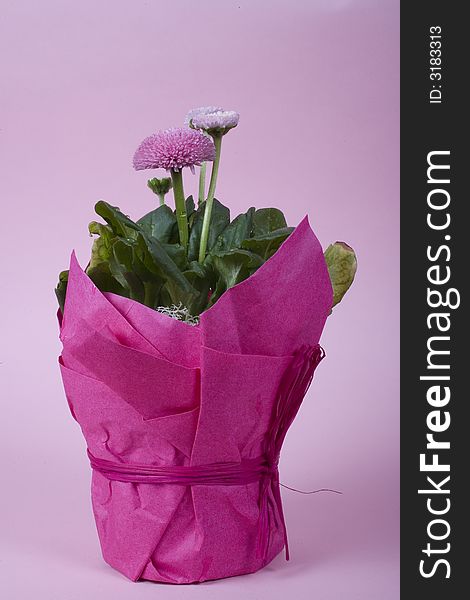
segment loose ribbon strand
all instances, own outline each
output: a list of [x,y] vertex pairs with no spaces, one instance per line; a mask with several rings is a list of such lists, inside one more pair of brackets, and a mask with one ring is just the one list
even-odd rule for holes
[[296,488],[290,487],[282,483],[279,483],[280,486],[284,488],[295,492],[298,493],[307,495],[325,492],[333,493],[341,495],[343,494],[343,492],[336,490],[328,488],[321,488],[316,490],[310,491],[306,491],[300,490]]

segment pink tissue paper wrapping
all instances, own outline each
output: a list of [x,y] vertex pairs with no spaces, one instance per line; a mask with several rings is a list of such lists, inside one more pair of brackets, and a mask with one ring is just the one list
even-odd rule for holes
[[[332,302],[332,290],[322,250],[305,217],[279,250],[253,276],[227,291],[214,306],[202,314],[197,327],[180,322],[127,298],[99,291],[80,267],[73,253],[60,336],[64,348],[59,360],[65,391],[72,415],[80,425],[91,457],[102,465],[135,466],[141,469],[173,468],[176,472],[204,472],[208,464],[247,468],[265,454],[277,407],[276,399],[299,348],[316,348]],[[171,583],[190,583],[253,572],[265,566],[283,549],[285,538],[277,468],[263,463],[264,475],[255,475],[253,481],[244,473],[238,484],[157,483],[107,474],[106,469],[94,468],[92,478],[92,503],[104,561],[134,581],[142,579]],[[276,461],[284,435],[303,397],[299,398],[274,446],[272,459]]]

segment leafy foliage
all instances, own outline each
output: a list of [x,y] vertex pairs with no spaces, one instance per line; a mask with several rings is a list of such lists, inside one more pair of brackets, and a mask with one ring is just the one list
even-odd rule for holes
[[[154,309],[158,307],[185,306],[190,314],[196,316],[215,303],[225,291],[252,275],[279,247],[293,229],[287,227],[282,211],[272,208],[256,210],[252,208],[230,221],[230,210],[216,199],[213,205],[206,260],[201,265],[197,260],[205,208],[205,202],[196,209],[191,196],[185,201],[189,224],[189,243],[187,256],[179,242],[176,215],[168,205],[162,205],[134,222],[117,208],[103,201],[97,203],[94,210],[106,223],[90,222],[89,231],[95,238],[86,272],[101,291],[114,293],[133,299]],[[61,273],[56,292],[61,310],[64,306],[68,275],[66,271]]]
[[[230,221],[230,210],[216,199],[213,205],[206,260],[201,264],[197,260],[205,208],[205,202],[196,209],[192,196],[185,201],[189,225],[189,242],[187,254],[179,242],[176,214],[168,205],[162,205],[134,222],[117,208],[103,201],[97,203],[94,210],[106,223],[90,222],[89,231],[94,237],[90,261],[86,269],[87,274],[101,291],[114,293],[135,300],[152,308],[182,306],[193,316],[197,316],[212,305],[229,289],[249,277],[275,253],[292,232],[280,210],[273,208],[251,209]],[[356,267],[355,253],[345,244],[338,242],[328,248],[325,255],[334,291],[334,305],[339,302],[353,281]],[[65,271],[60,274],[56,293],[62,311],[64,306],[69,272]]]

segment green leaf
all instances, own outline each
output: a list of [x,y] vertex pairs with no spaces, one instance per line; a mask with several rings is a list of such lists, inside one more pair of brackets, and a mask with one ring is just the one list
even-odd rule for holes
[[100,236],[95,238],[93,242],[89,267],[93,267],[109,259],[112,254],[112,243],[114,236],[112,229],[107,225],[93,221],[88,226],[90,234]]
[[241,247],[255,253],[260,256],[265,260],[268,260],[279,248],[283,242],[287,239],[294,229],[291,227],[283,227],[285,228],[278,229],[266,234],[246,239],[242,242]]
[[130,297],[129,288],[121,286],[111,273],[109,269],[109,265],[106,261],[93,267],[85,269],[87,274],[99,290],[103,292],[111,292],[124,297]]
[[184,275],[195,289],[199,292],[198,296],[189,300],[188,304],[185,305],[193,316],[197,316],[207,308],[209,297],[210,289],[215,286],[214,274],[211,267],[207,265],[202,265],[197,261],[192,261],[190,264],[188,269],[184,271]]
[[174,213],[168,205],[163,205],[145,215],[135,223],[149,236],[156,238],[161,242],[168,243],[170,240],[173,228],[176,226],[176,218]]
[[324,254],[325,259],[333,289],[333,307],[340,302],[350,287],[354,279],[357,268],[357,260],[353,249],[348,245],[343,242],[336,242],[328,247]]
[[128,217],[121,212],[118,207],[114,207],[104,201],[98,201],[95,206],[95,212],[100,216],[108,223],[115,234],[124,237],[136,238],[134,231],[139,231],[139,226]]
[[194,275],[194,277],[202,279],[208,276],[207,268],[203,265],[202,265],[197,261],[190,261],[192,262],[188,265],[188,269],[184,271],[185,276],[188,276],[188,274]]
[[144,297],[143,304],[151,308],[156,309],[157,307],[162,305],[160,299],[160,294],[165,281],[156,278],[152,281],[143,281],[144,291]]
[[253,224],[253,217],[256,209],[252,207],[246,213],[238,215],[219,235],[212,249],[213,252],[219,252],[223,250],[228,250],[241,247],[243,240],[251,236]]
[[198,294],[183,275],[175,263],[168,255],[163,245],[155,238],[152,238],[141,232],[137,240],[138,256],[147,269],[166,279],[171,281],[183,291],[189,294],[193,293]]
[[136,273],[128,270],[125,274],[126,284],[129,290],[130,298],[139,302],[145,305],[145,290],[143,282],[139,278]]
[[265,261],[259,256],[249,251],[241,249],[234,249],[229,251],[217,253],[212,255],[212,261],[217,280],[216,288],[210,299],[209,305],[213,305],[224,292],[247,278],[259,268]]
[[58,301],[60,310],[63,315],[64,310],[65,300],[68,281],[69,273],[68,269],[67,271],[62,271],[59,275],[59,280],[57,285],[55,289],[55,293]]
[[209,230],[209,234],[208,238],[207,251],[210,251],[216,243],[218,237],[230,223],[230,211],[228,207],[226,207],[215,198],[213,202]]
[[173,244],[161,244],[168,255],[180,270],[182,271],[186,268],[188,263],[186,253],[184,247],[178,243]]
[[[106,291],[111,291],[123,289],[127,290],[125,295],[143,303],[145,294],[143,284],[136,272],[133,247],[134,242],[130,242],[127,238],[121,238],[114,235],[109,225],[92,222],[89,226],[90,233],[100,235],[93,242],[91,259],[86,272],[107,288]],[[115,284],[111,282],[111,277],[115,279]]]
[[130,297],[152,308],[158,307],[158,296],[165,280],[146,268],[146,267],[137,255],[135,244],[127,242],[123,240],[118,240],[113,247],[113,252],[116,262],[118,263],[127,286],[130,292]]
[[287,227],[287,223],[283,214],[279,209],[273,208],[264,208],[255,211],[253,218],[253,236],[259,236],[267,234],[273,231]]
[[210,291],[213,285],[215,288],[215,281],[211,266],[202,265],[197,261],[192,261],[183,273],[185,277],[190,283],[193,289],[197,290],[197,294],[188,294],[176,287],[173,282],[169,281],[165,284],[162,297],[167,293],[168,304],[172,304],[179,305],[179,303],[186,307],[192,316],[197,316],[206,309],[209,301]]
[[134,264],[133,247],[121,239],[117,239],[112,246],[113,254],[108,261],[110,272],[121,286],[129,289],[130,297],[139,301],[143,301],[144,292],[142,283],[133,270]]
[[[212,209],[208,240],[207,250],[210,251],[216,243],[218,237],[230,223],[230,210],[222,204],[216,199],[214,199]],[[202,227],[206,203],[204,201],[195,212],[191,221],[191,228],[189,237],[188,256],[189,261],[197,260],[199,254],[199,250]]]
[[186,211],[188,218],[188,220],[195,211],[195,205],[194,200],[192,195],[190,195],[186,200]]

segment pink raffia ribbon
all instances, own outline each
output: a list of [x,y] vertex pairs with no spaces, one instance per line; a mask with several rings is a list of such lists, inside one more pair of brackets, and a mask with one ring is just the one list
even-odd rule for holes
[[154,484],[195,485],[245,485],[260,481],[259,524],[257,546],[257,554],[266,558],[269,545],[270,520],[277,510],[284,538],[286,560],[289,560],[289,552],[287,532],[280,491],[278,464],[282,445],[288,430],[298,411],[312,380],[315,369],[325,355],[323,349],[318,345],[313,347],[303,347],[297,352],[283,377],[279,387],[270,426],[265,438],[263,455],[253,459],[244,459],[239,462],[222,463],[188,466],[156,466],[133,463],[119,463],[95,457],[87,450],[91,467],[109,480],[122,482]]
[[286,560],[290,559],[287,531],[281,498],[278,465],[281,450],[286,434],[298,411],[311,383],[316,368],[325,355],[324,349],[317,345],[313,347],[303,347],[297,352],[282,379],[278,392],[270,427],[265,438],[265,450],[264,454],[269,464],[276,467],[271,476],[263,476],[260,495],[260,518],[257,550],[261,556],[266,557],[269,541],[270,525],[269,520],[274,512],[269,510],[271,500],[268,491],[271,490],[277,509],[284,537]]
[[265,457],[260,457],[253,459],[244,459],[240,462],[235,463],[215,463],[207,465],[185,466],[165,466],[159,467],[137,464],[116,463],[111,461],[96,458],[88,451],[91,467],[102,474],[109,480],[134,483],[188,485],[222,485],[226,486],[239,485],[245,485],[259,481],[262,476],[272,476],[272,469],[266,461]]

